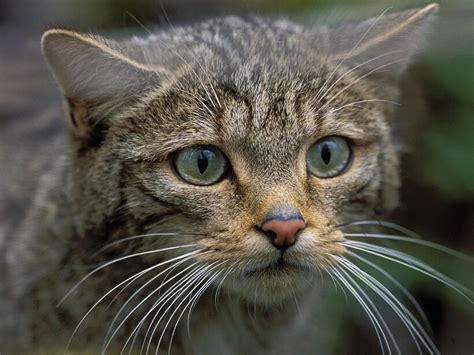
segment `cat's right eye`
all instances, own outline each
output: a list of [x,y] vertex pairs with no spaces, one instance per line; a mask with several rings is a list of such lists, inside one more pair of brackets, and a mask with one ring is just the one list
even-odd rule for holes
[[352,153],[349,143],[345,138],[337,136],[329,136],[321,139],[310,147],[307,154],[307,165],[308,169],[311,174],[320,178],[331,178],[342,174],[348,167],[350,165]]
[[218,182],[223,179],[228,169],[228,161],[226,157],[218,148],[211,146],[199,146],[195,147],[186,148],[176,153],[173,158],[173,163],[176,173],[186,182],[196,185],[211,185]]

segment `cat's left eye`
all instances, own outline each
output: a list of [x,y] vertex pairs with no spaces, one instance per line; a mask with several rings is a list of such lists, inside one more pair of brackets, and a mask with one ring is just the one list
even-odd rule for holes
[[217,148],[212,146],[197,146],[183,149],[175,154],[173,160],[174,169],[182,179],[189,183],[197,185],[211,185],[223,179],[228,169],[228,161],[224,154]]
[[307,153],[307,168],[310,173],[320,178],[331,178],[342,174],[348,167],[351,161],[352,152],[348,140],[342,137],[336,136],[327,136],[329,137],[322,138],[310,147]]

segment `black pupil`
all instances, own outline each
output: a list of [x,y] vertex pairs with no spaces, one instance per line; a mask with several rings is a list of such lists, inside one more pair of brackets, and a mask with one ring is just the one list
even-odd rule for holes
[[324,144],[321,151],[321,157],[324,162],[326,165],[329,164],[329,163],[331,159],[331,152],[328,144]]
[[198,163],[198,168],[201,174],[202,174],[207,170],[208,164],[208,158],[206,153],[201,151],[198,156],[197,165]]

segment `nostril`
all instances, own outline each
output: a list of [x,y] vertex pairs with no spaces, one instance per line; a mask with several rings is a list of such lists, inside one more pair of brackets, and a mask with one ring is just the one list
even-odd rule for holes
[[265,231],[260,228],[259,228],[262,233],[264,234],[272,241],[277,238],[277,234],[273,231],[270,230],[266,231]]

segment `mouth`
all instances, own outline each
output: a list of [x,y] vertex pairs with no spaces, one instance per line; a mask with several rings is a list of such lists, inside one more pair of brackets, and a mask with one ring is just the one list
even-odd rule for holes
[[309,267],[303,264],[300,264],[282,257],[276,257],[273,259],[259,260],[260,262],[253,265],[240,273],[240,276],[228,284],[229,288],[241,296],[249,301],[267,305],[280,303],[290,299],[296,294],[306,289],[310,286],[313,273]]
[[288,262],[283,260],[283,258],[279,258],[278,260],[265,266],[261,267],[245,272],[245,277],[279,277],[286,276],[297,273],[302,272],[304,268],[298,265],[288,263]]

